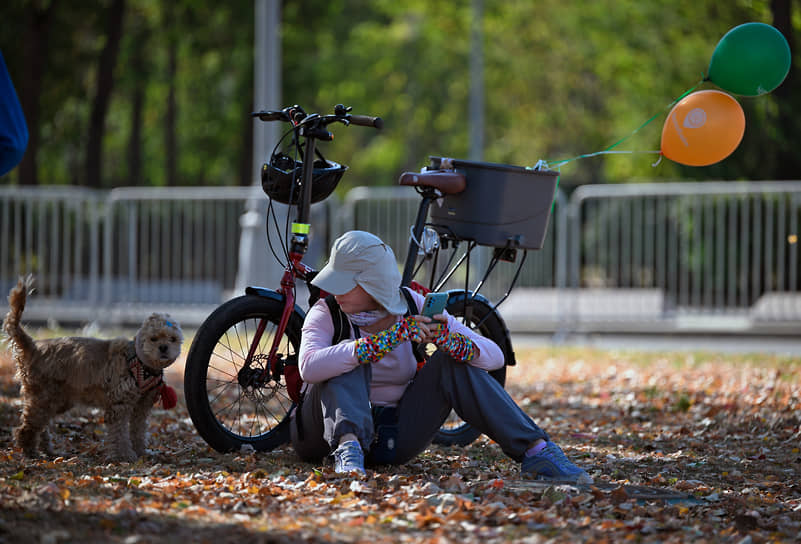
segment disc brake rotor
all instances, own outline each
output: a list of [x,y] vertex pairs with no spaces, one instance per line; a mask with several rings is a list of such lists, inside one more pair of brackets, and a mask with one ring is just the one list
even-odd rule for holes
[[[279,381],[271,379],[271,373],[269,369],[269,356],[266,354],[253,355],[250,365],[242,368],[238,374],[238,381],[243,394],[250,400],[255,403],[265,402],[271,400],[285,386]],[[266,379],[262,377],[266,375]]]

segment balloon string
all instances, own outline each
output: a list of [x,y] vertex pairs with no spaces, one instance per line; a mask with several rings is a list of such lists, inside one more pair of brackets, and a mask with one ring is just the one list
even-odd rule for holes
[[568,159],[552,163],[542,160],[538,162],[534,169],[536,170],[543,169],[547,169],[550,167],[560,168],[562,164],[579,159],[592,157],[609,154],[661,154],[661,150],[615,150],[607,149],[601,151],[584,154]]
[[[555,167],[559,167],[564,164],[580,159],[606,154],[619,153],[636,153],[632,151],[611,151],[616,147],[638,133],[658,117],[671,108],[682,99],[694,91],[708,79],[705,77],[692,87],[684,92],[677,98],[658,112],[652,116],[628,135],[622,138],[601,151],[581,155],[566,159],[551,162],[543,160],[537,162],[536,170],[541,165]],[[661,153],[661,151],[644,151],[641,153]]]

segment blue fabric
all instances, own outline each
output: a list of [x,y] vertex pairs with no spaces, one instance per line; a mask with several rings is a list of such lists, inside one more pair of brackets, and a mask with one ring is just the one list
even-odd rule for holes
[[16,166],[21,160],[27,146],[29,134],[21,106],[2,55],[0,52],[0,176],[4,175]]

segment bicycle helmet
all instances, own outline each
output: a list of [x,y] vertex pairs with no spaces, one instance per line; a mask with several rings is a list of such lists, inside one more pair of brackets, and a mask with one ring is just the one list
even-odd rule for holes
[[[272,156],[270,163],[263,164],[261,175],[262,187],[265,193],[272,199],[284,204],[297,205],[300,197],[302,162],[296,161],[284,153],[279,153]],[[325,199],[333,192],[342,176],[348,167],[332,161],[317,159],[314,163],[311,193],[311,203],[316,203]],[[290,203],[290,193],[292,199]]]

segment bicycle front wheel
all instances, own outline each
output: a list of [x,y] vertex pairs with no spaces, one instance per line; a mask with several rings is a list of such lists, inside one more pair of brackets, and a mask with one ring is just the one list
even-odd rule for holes
[[[493,340],[502,350],[504,354],[505,364],[500,368],[490,372],[491,376],[504,387],[506,376],[506,366],[514,361],[514,354],[512,350],[508,331],[500,317],[483,297],[467,298],[464,292],[452,293],[448,301],[447,312],[458,319],[466,326],[478,333]],[[481,433],[464,421],[452,411],[433,439],[434,444],[466,446],[473,442]]]
[[[188,411],[199,434],[211,447],[221,452],[237,451],[247,444],[258,451],[268,451],[289,441],[289,412],[294,405],[288,394],[281,370],[288,364],[296,364],[303,318],[296,311],[291,315],[285,330],[281,336],[276,354],[279,372],[271,368],[268,359],[284,307],[284,301],[250,294],[230,300],[215,310],[198,329],[187,358],[184,380],[185,395]],[[248,365],[247,357],[252,348],[253,354]],[[257,331],[263,327],[260,337]]]

